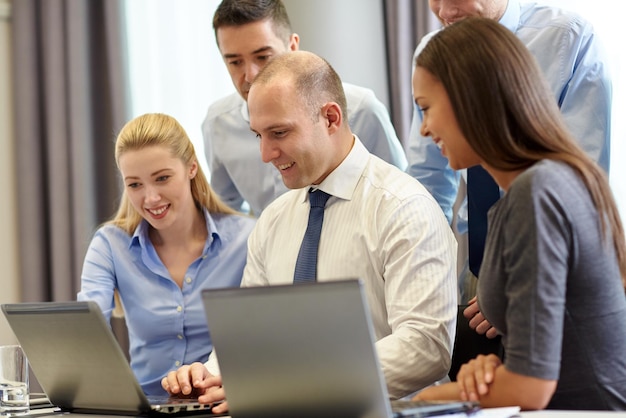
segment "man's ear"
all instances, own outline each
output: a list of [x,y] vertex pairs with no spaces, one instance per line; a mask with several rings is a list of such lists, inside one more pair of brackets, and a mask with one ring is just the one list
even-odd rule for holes
[[298,34],[293,32],[290,36],[288,45],[288,49],[291,51],[297,51],[299,50],[299,46],[300,38]]
[[333,134],[340,128],[343,123],[343,115],[340,107],[337,103],[333,102],[327,102],[322,108],[322,113],[326,121],[329,134]]

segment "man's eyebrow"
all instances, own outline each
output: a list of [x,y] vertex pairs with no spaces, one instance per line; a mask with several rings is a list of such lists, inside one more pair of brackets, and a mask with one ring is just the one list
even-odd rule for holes
[[[252,54],[257,54],[259,53],[268,51],[274,49],[270,46],[264,46],[256,50],[252,51]],[[223,55],[224,58],[228,59],[240,57],[244,54],[242,54],[227,53]]]
[[274,48],[270,46],[265,46],[253,51],[253,54],[256,54],[261,52],[265,52]]

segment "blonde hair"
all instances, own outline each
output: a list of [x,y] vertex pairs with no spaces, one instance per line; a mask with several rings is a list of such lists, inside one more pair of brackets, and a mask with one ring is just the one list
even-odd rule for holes
[[[151,113],[142,115],[129,121],[121,130],[116,140],[115,149],[115,159],[119,170],[119,158],[129,151],[136,151],[147,147],[156,146],[167,148],[173,157],[178,158],[187,166],[197,161],[194,147],[182,126],[171,116],[159,113]],[[211,188],[199,164],[197,173],[190,181],[191,192],[195,204],[198,209],[206,208],[210,213],[239,214],[224,203],[220,199]],[[124,188],[117,214],[107,223],[118,226],[129,234],[133,233],[143,218],[132,205]]]

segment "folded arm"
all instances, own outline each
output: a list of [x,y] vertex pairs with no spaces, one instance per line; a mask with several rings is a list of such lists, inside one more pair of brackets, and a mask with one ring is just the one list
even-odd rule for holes
[[498,357],[494,355],[480,356],[463,366],[457,377],[457,381],[427,388],[418,394],[414,399],[435,400],[474,400],[479,401],[482,407],[520,406],[524,410],[533,410],[546,408],[556,389],[557,381],[537,378],[523,375],[509,371],[500,362]]

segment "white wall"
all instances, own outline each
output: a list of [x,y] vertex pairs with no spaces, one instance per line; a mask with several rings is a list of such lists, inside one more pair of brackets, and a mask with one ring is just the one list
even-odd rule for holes
[[[129,60],[133,117],[148,112],[164,112],[176,117],[186,130],[195,146],[199,156],[204,155],[200,126],[210,103],[235,91],[216,45],[212,28],[212,15],[220,0],[187,0],[174,6],[175,0],[127,0],[125,4],[129,26]],[[389,100],[384,39],[382,3],[378,0],[318,0],[314,1],[284,0],[294,31],[301,36],[301,49],[312,51],[326,58],[345,81],[373,89],[380,100],[388,107]],[[358,18],[354,18],[354,10],[358,10]],[[206,164],[201,157],[201,162],[206,171]]]
[[212,28],[212,16],[220,0],[186,0],[182,2],[175,0],[125,0],[124,4],[128,26],[128,56],[131,97],[131,118],[150,112],[163,112],[175,117],[184,128],[193,143],[204,170],[208,175],[208,166],[205,161],[201,125],[210,103],[235,91],[216,44]]
[[[3,270],[0,274],[0,303],[15,302],[19,300],[19,283],[17,249],[17,209],[16,184],[14,157],[14,140],[13,120],[11,70],[10,60],[11,44],[11,4],[10,0],[0,0],[0,190],[2,190],[2,204],[0,204],[0,266]],[[0,344],[14,343],[15,339],[3,316],[0,314]]]
[[616,13],[614,0],[596,0],[592,2],[585,0],[542,0],[551,5],[575,11],[591,22],[599,35],[606,50],[608,62],[612,70],[613,86],[611,149],[610,183],[624,222],[626,218],[626,183],[623,179],[626,175],[626,167],[623,161],[626,154],[626,120],[623,116],[626,112],[626,50],[623,45],[623,31],[620,27],[623,23],[623,14]]
[[389,96],[387,80],[383,8],[383,3],[379,0],[317,0],[313,1],[291,0],[283,0],[289,14],[293,29],[301,37],[300,48],[320,55],[330,63],[344,81],[372,89],[380,100],[389,108]]

